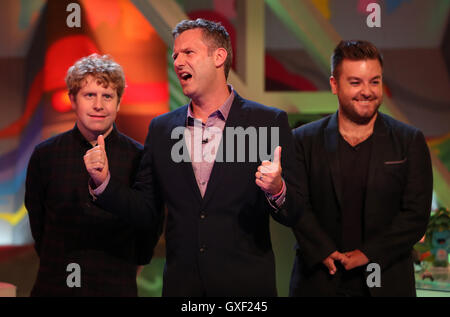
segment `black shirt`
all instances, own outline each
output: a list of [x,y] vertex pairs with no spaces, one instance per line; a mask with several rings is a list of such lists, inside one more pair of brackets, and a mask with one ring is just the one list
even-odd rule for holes
[[[361,249],[364,241],[364,207],[367,188],[367,182],[370,158],[372,146],[372,136],[355,146],[351,146],[339,133],[339,143],[338,148],[341,173],[342,195],[342,206],[341,211],[342,215],[341,240],[340,252],[352,251],[356,249]],[[360,291],[365,289],[365,283],[363,271],[365,266],[348,271],[343,270],[341,287],[348,289],[355,290],[358,295]]]
[[[25,204],[29,214],[31,231],[35,240],[35,247],[40,259],[39,271],[31,296],[137,296],[136,279],[136,265],[147,261],[152,247],[140,246],[146,240],[132,226],[93,204],[88,189],[89,176],[84,165],[83,156],[92,146],[81,134],[76,125],[72,130],[62,133],[37,145],[29,161],[26,184]],[[127,185],[133,184],[142,154],[142,146],[119,132],[115,127],[105,140],[111,174]],[[66,279],[70,273],[66,269],[69,263],[77,263],[81,268],[81,288],[69,288],[66,283]]]

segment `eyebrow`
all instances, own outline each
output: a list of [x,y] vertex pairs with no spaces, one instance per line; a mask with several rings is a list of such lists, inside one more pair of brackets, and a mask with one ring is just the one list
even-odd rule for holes
[[180,51],[175,53],[175,51],[172,55],[172,59],[173,59],[179,55],[179,53],[185,53],[187,51],[192,51],[194,50],[190,47],[187,47],[183,49],[178,50]]
[[[96,91],[92,91],[88,90],[90,91],[84,91],[83,94],[95,94],[96,96],[97,92]],[[113,95],[117,92],[112,91],[114,92],[101,92],[102,95]]]
[[[351,77],[347,77],[347,80],[351,81],[352,80],[361,80],[361,78],[353,76],[349,76]],[[370,81],[378,79],[381,79],[381,76],[379,75],[376,76],[370,79]]]

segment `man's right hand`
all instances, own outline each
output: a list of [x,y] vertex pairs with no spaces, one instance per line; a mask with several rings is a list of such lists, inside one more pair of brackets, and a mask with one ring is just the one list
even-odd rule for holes
[[104,140],[103,135],[99,135],[97,139],[97,146],[87,151],[84,157],[85,166],[92,179],[92,180],[97,187],[101,185],[106,179],[108,175],[109,171],[108,161],[105,149],[105,144]]
[[324,260],[322,262],[328,269],[330,274],[333,275],[335,274],[337,270],[335,265],[334,262],[336,260],[341,261],[341,263],[344,258],[345,260],[345,255],[337,251],[335,251]]

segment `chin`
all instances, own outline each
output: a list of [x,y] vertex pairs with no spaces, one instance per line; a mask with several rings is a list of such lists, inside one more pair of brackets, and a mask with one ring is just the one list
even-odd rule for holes
[[356,123],[364,125],[369,123],[374,117],[376,115],[377,111],[376,110],[374,111],[369,113],[365,113],[361,114],[355,113],[352,118]]

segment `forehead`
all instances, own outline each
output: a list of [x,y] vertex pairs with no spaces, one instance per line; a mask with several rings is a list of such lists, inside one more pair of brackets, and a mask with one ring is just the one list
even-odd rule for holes
[[184,48],[188,46],[192,46],[197,45],[205,46],[203,29],[199,28],[195,28],[195,29],[186,30],[176,37],[174,41],[174,50],[178,49],[179,50]]
[[380,62],[376,59],[353,60],[347,59],[342,60],[341,68],[340,72],[343,77],[349,77],[353,76],[358,77],[373,77],[382,75],[382,68]]
[[110,82],[103,80],[101,80],[91,75],[87,75],[81,82],[81,86],[80,91],[83,90],[99,90],[103,91],[114,92],[116,91],[116,87]]

